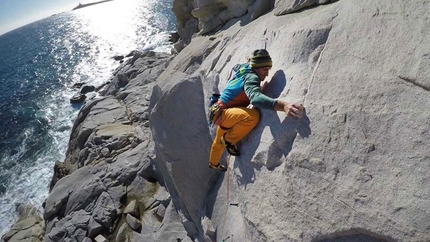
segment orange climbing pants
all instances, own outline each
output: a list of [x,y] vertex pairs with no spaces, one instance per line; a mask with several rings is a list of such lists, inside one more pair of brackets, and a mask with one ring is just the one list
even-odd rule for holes
[[224,110],[221,116],[221,121],[219,126],[217,127],[216,134],[211,147],[210,156],[209,162],[214,165],[217,165],[224,149],[224,146],[220,142],[221,137],[225,134],[225,140],[229,142],[234,145],[247,135],[258,123],[260,116],[259,112],[256,110],[243,107],[234,107],[232,108],[228,108]]

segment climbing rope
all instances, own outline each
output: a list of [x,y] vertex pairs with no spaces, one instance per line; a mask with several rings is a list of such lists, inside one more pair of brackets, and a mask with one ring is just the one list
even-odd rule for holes
[[[226,210],[224,216],[223,224],[222,229],[220,234],[222,239],[224,236],[225,228],[227,213],[228,213],[229,201],[229,180],[230,174],[229,176],[230,170],[229,163],[231,155],[229,154],[227,158],[226,168],[227,167],[226,177],[227,175],[226,184],[227,189],[226,187],[227,192],[226,197]],[[227,238],[220,240],[223,242],[230,237],[228,236]]]

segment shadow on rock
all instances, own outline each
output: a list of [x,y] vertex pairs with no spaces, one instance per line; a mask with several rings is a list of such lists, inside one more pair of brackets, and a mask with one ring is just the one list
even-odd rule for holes
[[[277,167],[282,164],[282,156],[286,157],[292,149],[294,141],[298,134],[303,138],[307,137],[311,134],[310,121],[305,111],[303,118],[299,119],[287,117],[281,122],[277,113],[270,110],[260,110],[261,117],[258,125],[242,142],[244,151],[241,156],[236,159],[240,162],[235,166],[239,167],[240,172],[239,177],[239,182],[243,185],[254,182],[255,178],[254,170],[260,170],[262,166],[266,166],[268,170],[273,170]],[[277,70],[271,81],[266,84],[263,91],[267,96],[275,99],[279,97],[287,84],[285,73],[281,70]],[[262,140],[262,135],[266,127],[269,127],[273,140]],[[257,150],[262,143],[266,143],[268,146],[266,150]]]

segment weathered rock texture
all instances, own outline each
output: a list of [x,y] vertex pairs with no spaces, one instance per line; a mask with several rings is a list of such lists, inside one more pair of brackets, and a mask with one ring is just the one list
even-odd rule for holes
[[194,33],[205,34],[219,30],[231,20],[238,21],[240,17],[242,24],[247,24],[272,9],[275,15],[282,15],[295,12],[307,8],[322,4],[326,4],[338,1],[339,0],[251,0],[174,0],[172,9],[177,18],[177,29],[181,39],[175,46],[176,50],[180,50],[190,43]]
[[[197,33],[202,34],[206,34],[220,29],[230,20],[248,15],[247,19],[241,19],[246,23],[257,18],[269,10],[273,9],[274,4],[274,0],[193,0],[173,0],[173,11],[177,18],[177,30],[181,40],[175,44],[175,48],[179,51],[183,49],[185,45],[188,45],[191,41],[193,34]],[[300,3],[301,4],[292,4],[291,8],[299,9],[304,4]],[[313,0],[311,4],[315,3]]]
[[[250,19],[248,14],[212,36],[196,37],[183,49],[159,78],[152,100],[151,126],[156,142],[157,157],[156,166],[161,171],[177,208],[192,225],[186,223],[186,228],[202,238],[206,233],[201,219],[207,217],[216,231],[216,240],[231,238],[238,241],[337,241],[342,240],[381,241],[430,241],[430,223],[428,209],[430,205],[430,189],[425,186],[429,167],[429,114],[425,108],[430,106],[429,59],[429,1],[362,1],[344,0],[311,8],[309,3],[329,3],[325,1],[295,1],[301,6],[294,7],[291,1],[276,1],[274,10],[243,26],[242,19]],[[205,100],[214,90],[223,90],[232,65],[246,61],[245,57],[254,49],[267,47],[274,62],[267,94],[285,100],[304,102],[308,115],[301,120],[290,119],[281,113],[263,110],[261,123],[241,144],[242,155],[230,162],[230,187],[226,187],[227,174],[205,195],[213,177],[207,174],[206,166],[210,143],[210,129],[203,127]],[[276,16],[285,12],[297,11],[299,7],[303,7],[298,13]],[[187,106],[175,106],[170,112],[167,107],[180,102]],[[226,190],[230,189],[230,199],[226,198]],[[230,202],[239,206],[232,206],[226,207]]]
[[339,0],[297,0],[293,1],[289,0],[277,0],[275,1],[274,10],[274,14],[278,16],[299,11],[309,7],[313,7],[317,5],[326,4],[338,1]]
[[[73,128],[66,160],[53,180],[52,190],[46,202],[44,217],[46,225],[45,241],[322,241],[327,242],[350,241],[430,241],[430,190],[428,186],[430,167],[429,143],[430,71],[430,1],[420,0],[264,1],[204,1],[174,0],[174,10],[178,16],[178,32],[188,45],[172,59],[165,55],[151,52],[134,54],[101,91],[102,97],[86,104],[81,110]],[[206,113],[208,98],[212,93],[222,91],[235,64],[244,62],[253,49],[267,48],[274,60],[265,93],[273,98],[304,103],[307,115],[299,120],[271,110],[261,110],[261,122],[240,144],[241,156],[230,160],[228,172],[222,173],[209,169],[207,163],[214,130],[207,126]],[[208,35],[191,37],[197,30]]]
[[[51,186],[52,190],[46,201],[44,216],[47,225],[44,241],[167,241],[162,238],[188,241],[187,233],[179,218],[171,208],[173,205],[170,194],[160,184],[151,164],[154,158],[154,142],[148,125],[150,96],[156,79],[168,64],[170,56],[160,53],[146,52],[144,53],[135,53],[115,74],[108,85],[100,91],[104,96],[96,99],[83,106],[73,127],[66,159]],[[168,220],[171,231],[166,232],[163,224]]]

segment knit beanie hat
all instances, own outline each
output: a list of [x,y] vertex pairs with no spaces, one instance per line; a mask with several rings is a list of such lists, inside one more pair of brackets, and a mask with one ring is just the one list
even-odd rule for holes
[[272,67],[272,60],[267,50],[265,49],[258,49],[253,51],[252,55],[249,60],[249,65],[250,63],[251,68]]

